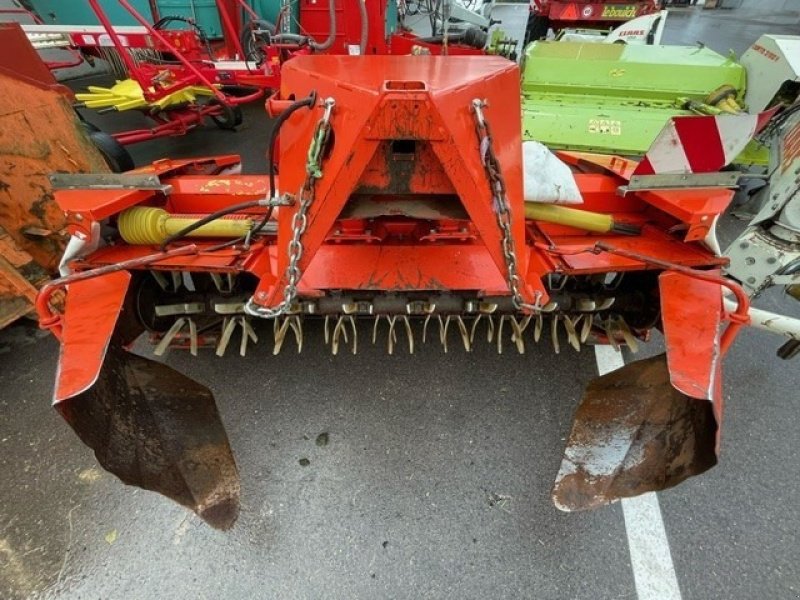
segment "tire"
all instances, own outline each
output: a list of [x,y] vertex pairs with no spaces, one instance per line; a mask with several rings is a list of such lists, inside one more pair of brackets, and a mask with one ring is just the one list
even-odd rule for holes
[[526,29],[525,40],[525,46],[532,42],[539,40],[546,37],[550,26],[550,21],[548,17],[531,12],[529,15]]
[[115,173],[120,173],[131,170],[135,168],[135,164],[129,152],[112,136],[100,130],[91,124],[85,123],[88,136],[100,153],[111,171]]
[[[264,20],[250,21],[244,24],[240,38],[241,45],[245,55],[245,60],[253,60],[259,64],[264,60],[265,56],[261,49],[259,42],[268,43],[268,37],[274,35],[276,31],[275,25],[268,21]],[[251,33],[256,29],[263,30],[268,32],[268,36],[255,36]]]
[[222,109],[220,114],[214,115],[210,115],[210,117],[217,127],[223,130],[233,131],[243,123],[243,115],[241,107],[237,105],[231,105],[223,103],[216,98],[212,98],[209,102],[209,104],[220,106]]

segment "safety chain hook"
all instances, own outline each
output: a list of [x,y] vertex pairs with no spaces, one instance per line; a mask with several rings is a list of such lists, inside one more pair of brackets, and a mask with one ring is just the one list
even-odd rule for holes
[[499,162],[493,148],[492,138],[489,124],[484,115],[484,110],[488,105],[485,101],[478,99],[472,99],[472,109],[475,117],[479,146],[480,157],[488,178],[493,200],[493,206],[502,237],[501,243],[507,269],[507,282],[512,295],[513,306],[518,310],[537,312],[545,310],[541,304],[542,296],[540,291],[535,291],[535,303],[531,304],[524,302],[520,290],[520,278],[518,272],[517,259],[512,231],[512,217],[506,194],[506,187]]
[[322,162],[331,131],[330,121],[335,103],[334,99],[330,97],[323,100],[324,114],[317,124],[309,146],[306,167],[306,177],[301,190],[299,206],[292,220],[292,238],[288,245],[289,262],[285,274],[286,284],[284,288],[282,301],[274,307],[265,307],[255,304],[253,297],[245,304],[245,312],[253,316],[264,318],[276,318],[290,312],[297,295],[297,287],[302,274],[299,263],[303,255],[302,237],[308,226],[308,212],[314,200],[316,181],[323,176]]

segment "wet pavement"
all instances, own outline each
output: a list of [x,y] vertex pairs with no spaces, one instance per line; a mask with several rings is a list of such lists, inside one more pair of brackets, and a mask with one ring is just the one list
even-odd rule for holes
[[[247,357],[170,353],[167,363],[213,388],[242,474],[242,513],[232,531],[219,533],[160,496],[125,486],[104,471],[48,404],[59,350],[56,342],[26,322],[0,332],[0,585],[0,598],[128,599],[151,598],[636,598],[621,508],[614,506],[588,513],[561,514],[550,505],[549,494],[577,400],[596,370],[592,349],[555,355],[545,341],[522,356],[507,351],[500,357],[486,344],[468,355],[453,342],[447,355],[436,346],[420,346],[413,356],[369,345],[365,326],[359,332],[359,354],[331,356],[322,343],[321,324],[308,325],[302,355],[289,346],[273,357],[271,341],[255,346]],[[796,459],[796,365],[775,358],[776,338],[749,330],[740,337],[725,362],[726,417],[721,464],[709,473],[658,495],[683,598],[800,598],[800,465]],[[206,130],[184,138],[139,145],[136,160],[242,151],[247,172],[263,171],[267,124],[259,107],[249,107],[240,133]],[[706,41],[713,49],[742,51],[765,29],[761,25],[714,20],[709,12],[683,11],[670,16],[666,42]],[[783,298],[769,297],[764,308],[786,310]],[[739,224],[728,221],[724,230],[729,236]]]

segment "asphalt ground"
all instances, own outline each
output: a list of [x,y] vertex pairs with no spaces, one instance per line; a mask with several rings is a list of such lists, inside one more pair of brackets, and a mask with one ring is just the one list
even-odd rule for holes
[[[57,342],[24,321],[0,333],[0,598],[237,598],[557,598],[604,599],[637,597],[623,515],[619,504],[589,513],[563,514],[554,509],[548,497],[578,399],[597,369],[593,350],[552,352],[548,337],[521,356],[508,349],[500,356],[487,344],[465,354],[453,334],[447,355],[437,345],[420,345],[411,357],[401,348],[389,357],[382,345],[371,346],[367,323],[359,328],[359,353],[332,356],[322,342],[321,324],[308,324],[302,354],[289,346],[273,357],[269,329],[261,323],[257,330],[262,339],[245,357],[169,353],[166,362],[214,389],[242,475],[242,513],[231,532],[218,533],[161,496],[125,486],[104,471],[49,405],[58,354]],[[800,527],[796,365],[775,358],[776,338],[746,330],[725,359],[725,422],[721,464],[707,474],[657,495],[682,598],[800,598]],[[142,144],[133,149],[138,163],[160,158],[242,152],[246,172],[263,172],[267,122],[259,106],[247,107],[244,126],[236,134],[208,128],[185,137]],[[667,43],[703,40],[715,50],[744,50],[766,27],[698,11],[675,12],[668,21]],[[761,306],[785,311],[791,309],[780,296],[769,296]],[[742,224],[728,219],[723,224],[722,237],[730,239]],[[133,125],[103,117],[98,125],[117,127]],[[791,28],[769,27],[773,33],[792,33]],[[643,353],[659,352],[657,339]]]

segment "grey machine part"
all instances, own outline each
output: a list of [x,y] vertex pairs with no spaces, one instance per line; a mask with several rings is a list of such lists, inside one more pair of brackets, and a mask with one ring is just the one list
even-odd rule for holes
[[[783,286],[788,295],[800,301],[800,100],[779,115],[770,127],[771,145],[769,184],[760,190],[755,198],[759,210],[744,232],[731,244],[726,253],[730,261],[726,274],[740,283],[751,297],[755,298],[769,288],[775,286]],[[779,357],[788,358],[800,354],[800,343],[797,334],[784,333],[790,340],[779,351]]]

